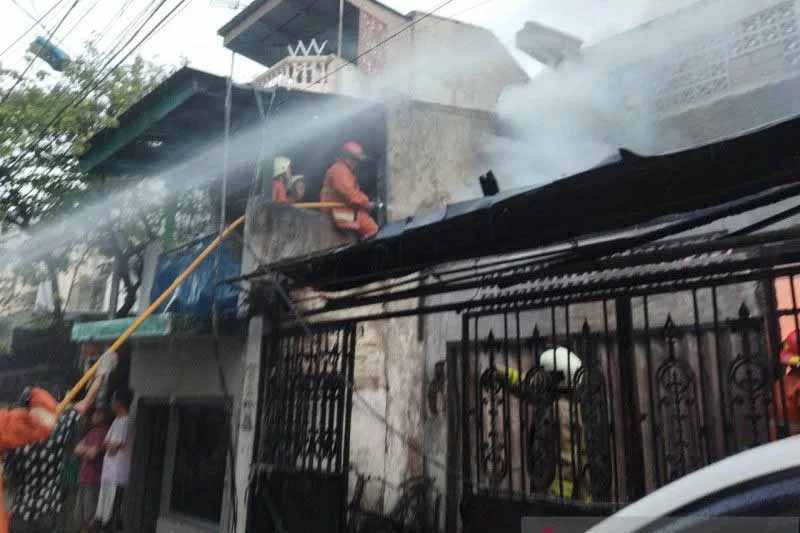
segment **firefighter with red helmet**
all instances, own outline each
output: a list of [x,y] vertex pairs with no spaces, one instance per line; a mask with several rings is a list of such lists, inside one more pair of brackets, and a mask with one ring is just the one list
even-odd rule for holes
[[361,145],[353,140],[343,143],[336,161],[327,170],[320,197],[322,202],[333,202],[343,204],[347,207],[338,207],[330,209],[331,215],[336,226],[346,230],[357,231],[362,238],[372,237],[379,229],[374,219],[369,215],[369,211],[374,209],[375,205],[361,190],[355,173],[359,165],[367,159],[366,153]]
[[[800,352],[798,340],[798,331],[795,330],[788,335],[781,344],[780,362],[785,368],[785,374],[774,383],[773,398],[773,410],[770,422],[770,439],[775,440],[780,437],[775,426],[778,419],[786,422],[789,435],[800,434]],[[784,414],[783,394],[785,394],[786,402],[786,408]]]

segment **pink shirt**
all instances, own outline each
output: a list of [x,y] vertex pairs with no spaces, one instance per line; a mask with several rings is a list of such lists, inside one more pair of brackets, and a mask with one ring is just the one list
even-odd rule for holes
[[94,459],[82,458],[79,474],[79,483],[83,484],[96,485],[100,485],[103,457],[102,446],[108,429],[107,425],[98,427],[93,427],[87,434],[82,441],[85,446],[98,448],[98,453]]

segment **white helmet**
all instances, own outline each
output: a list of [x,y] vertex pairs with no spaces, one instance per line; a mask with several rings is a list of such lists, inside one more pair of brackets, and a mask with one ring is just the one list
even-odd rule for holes
[[291,161],[288,157],[282,156],[278,156],[274,158],[273,167],[273,178],[277,177],[288,172],[291,167]]
[[554,349],[549,349],[543,352],[540,357],[540,366],[549,371],[562,371],[566,380],[568,376],[567,371],[571,374],[569,382],[574,383],[576,373],[582,367],[582,361],[577,355],[569,351],[567,348],[559,346]]

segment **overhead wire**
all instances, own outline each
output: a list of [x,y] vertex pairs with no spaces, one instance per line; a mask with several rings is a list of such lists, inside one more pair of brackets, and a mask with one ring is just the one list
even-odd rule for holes
[[[49,129],[58,122],[69,109],[85,100],[88,96],[118,68],[145,42],[159,29],[167,19],[189,0],[180,0],[177,4],[163,17],[112,67],[106,73],[101,73],[138,35],[158,10],[153,11],[130,38],[127,42],[122,45],[105,63],[99,70],[98,75],[87,81],[72,100],[66,104],[53,116],[49,122],[37,131],[34,142],[29,143],[28,147],[34,147],[40,142],[44,140],[44,136]],[[12,173],[18,170],[18,166],[25,155],[26,150],[21,150],[15,159],[8,165],[9,177],[13,177]],[[37,148],[40,152],[51,147],[57,139],[51,138],[44,147]],[[167,1],[160,0],[159,8]]]
[[60,38],[57,43],[60,47],[64,42],[77,28],[86,18],[90,13],[92,13],[102,0],[95,0],[86,10],[73,25],[66,32],[64,36]]
[[13,4],[32,20],[42,27],[47,32],[47,28],[37,21],[41,18],[41,17],[32,13],[18,2],[18,0],[11,0]]
[[[41,55],[41,50],[40,48],[30,60],[22,73],[18,74],[15,82],[0,99],[0,105],[4,104],[23,80],[35,62]],[[55,34],[81,0],[75,0],[65,14],[50,32],[47,37],[47,41],[52,43]]]
[[[220,187],[221,193],[220,204],[219,237],[221,238],[226,227],[227,205],[227,191],[230,149],[232,93],[235,54],[232,51],[229,75],[227,79],[224,109],[224,136],[223,169]],[[218,247],[215,253],[213,270],[214,282],[212,286],[211,302],[212,320],[212,347],[217,367],[220,386],[226,401],[231,397],[220,353],[220,326],[218,292],[220,288],[218,284],[222,247]],[[234,414],[233,409],[228,406],[228,418],[229,422],[227,455],[230,472],[229,478],[230,488],[231,508],[230,517],[232,525],[231,530],[236,531],[237,517],[236,462],[235,453],[236,443]]]
[[40,17],[18,37],[0,53],[0,59],[4,55],[28,34],[32,30],[37,26],[41,25],[41,22],[53,12],[59,5],[66,0],[59,0]]

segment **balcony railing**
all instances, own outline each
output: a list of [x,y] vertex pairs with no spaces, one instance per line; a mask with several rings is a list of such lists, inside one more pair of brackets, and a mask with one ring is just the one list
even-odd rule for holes
[[325,93],[331,91],[332,79],[328,76],[336,55],[321,55],[319,56],[289,56],[274,65],[265,73],[254,80],[255,85],[265,88],[279,87]]

